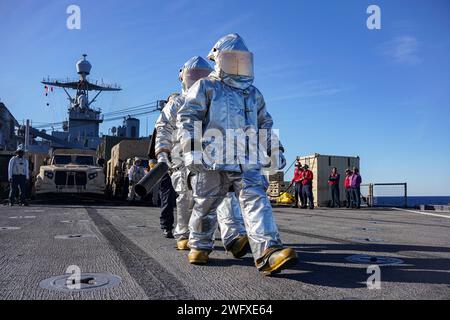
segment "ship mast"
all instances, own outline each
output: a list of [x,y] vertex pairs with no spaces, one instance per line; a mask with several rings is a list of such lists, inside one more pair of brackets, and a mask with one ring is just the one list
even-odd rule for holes
[[[63,88],[69,99],[70,103],[68,109],[68,123],[64,128],[64,132],[54,132],[51,134],[68,141],[87,148],[95,148],[100,143],[99,130],[99,126],[103,121],[100,109],[95,109],[91,107],[101,93],[105,91],[121,91],[120,87],[116,85],[100,84],[89,82],[88,76],[91,72],[92,66],[86,58],[87,54],[83,54],[81,59],[76,63],[76,68],[79,79],[75,81],[65,80],[58,80],[46,79],[42,82],[44,85]],[[71,96],[67,89],[76,90],[75,99]],[[89,100],[89,91],[95,91],[96,93],[93,99]]]

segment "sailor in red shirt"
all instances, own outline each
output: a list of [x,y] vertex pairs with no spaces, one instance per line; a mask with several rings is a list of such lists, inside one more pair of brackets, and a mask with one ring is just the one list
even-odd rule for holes
[[339,187],[340,179],[340,175],[337,171],[337,167],[333,167],[330,175],[328,179],[328,183],[330,187],[331,199],[331,208],[337,207],[340,208],[340,192]]
[[295,165],[294,176],[291,182],[294,184],[295,196],[295,203],[292,208],[298,208],[299,201],[300,199],[301,206],[303,206],[304,200],[303,201],[302,188],[302,177],[303,169],[301,163],[297,160]]
[[307,206],[307,201],[309,205],[309,209],[314,209],[314,200],[312,190],[312,183],[314,176],[313,177],[313,173],[310,169],[309,171],[309,166],[305,164],[303,168],[302,179],[302,191],[304,203],[302,204],[302,208],[306,208]]
[[351,201],[352,203],[351,194],[351,178],[353,173],[350,169],[346,169],[345,173],[346,175],[344,182],[345,191],[346,201],[346,207],[349,208],[351,207]]

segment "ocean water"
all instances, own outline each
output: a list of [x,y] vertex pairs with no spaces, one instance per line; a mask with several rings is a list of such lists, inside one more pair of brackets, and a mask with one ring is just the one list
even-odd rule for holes
[[[408,196],[407,203],[408,203],[408,207],[413,208],[419,207],[421,205],[450,205],[450,196]],[[374,197],[374,206],[382,206],[403,207],[404,205],[404,197],[399,197],[382,196],[378,197]]]

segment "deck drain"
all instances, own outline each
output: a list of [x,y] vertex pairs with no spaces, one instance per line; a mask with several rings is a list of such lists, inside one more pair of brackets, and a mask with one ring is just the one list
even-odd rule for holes
[[365,227],[356,227],[358,228],[353,228],[353,230],[362,231],[380,231],[380,229],[379,228]]
[[362,255],[353,255],[348,257],[347,256],[346,260],[353,263],[367,264],[386,265],[394,265],[403,264],[403,260],[397,258],[389,257],[378,256]]
[[385,242],[385,240],[378,238],[369,238],[359,237],[355,237],[351,239],[351,240],[359,242],[373,242],[377,243],[381,242]]
[[41,281],[39,286],[44,289],[56,291],[69,292],[77,292],[97,290],[110,288],[119,284],[122,280],[120,277],[109,273],[82,273],[80,280],[80,289],[70,289],[67,285],[75,285],[76,281],[72,279],[68,280],[71,274],[67,274],[59,276],[52,277],[48,279]]
[[93,234],[71,234],[69,235],[59,235],[55,236],[55,239],[72,239],[89,238],[94,238],[97,236]]
[[37,217],[35,216],[14,216],[10,217],[10,219],[34,219]]
[[22,228],[18,227],[0,227],[0,230],[19,230]]

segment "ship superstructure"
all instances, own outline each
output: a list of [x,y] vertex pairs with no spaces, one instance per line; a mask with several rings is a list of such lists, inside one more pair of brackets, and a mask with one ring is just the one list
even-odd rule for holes
[[[93,83],[88,80],[88,76],[91,72],[92,66],[88,60],[86,59],[87,55],[83,53],[83,57],[76,65],[77,72],[80,78],[74,81],[68,80],[62,80],[46,79],[42,82],[46,87],[59,87],[64,90],[70,102],[68,109],[68,120],[63,123],[62,127],[63,131],[52,131],[51,136],[54,137],[53,144],[60,147],[68,147],[90,149],[96,149],[101,142],[99,135],[99,127],[103,120],[101,109],[95,109],[92,105],[102,92],[120,91],[121,87],[114,85]],[[76,90],[76,94],[73,98],[67,89]],[[95,92],[94,97],[90,99],[89,92]]]

